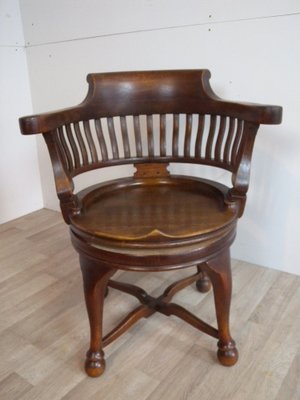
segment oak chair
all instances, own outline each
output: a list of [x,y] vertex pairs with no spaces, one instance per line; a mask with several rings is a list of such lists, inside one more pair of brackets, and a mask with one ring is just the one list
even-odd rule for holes
[[[230,334],[229,321],[231,294],[231,273],[229,248],[236,234],[237,219],[243,215],[249,181],[251,155],[256,134],[260,124],[280,124],[282,107],[225,101],[216,96],[209,85],[210,72],[206,70],[159,71],[106,73],[88,74],[89,91],[84,101],[77,106],[54,112],[20,118],[20,126],[23,134],[42,133],[47,144],[52,162],[57,192],[64,220],[69,225],[72,243],[79,254],[84,286],[85,299],[90,323],[90,347],[87,353],[85,367],[87,374],[93,377],[101,375],[105,367],[103,348],[129,329],[136,322],[157,312],[170,316],[175,315],[193,326],[218,340],[218,359],[223,365],[230,366],[236,363],[238,354],[235,343]],[[157,299],[146,293],[142,288],[110,279],[117,270],[152,272],[197,267],[192,275],[171,285]],[[171,300],[176,293],[194,282],[200,292],[206,292],[213,286],[217,323],[217,330]],[[142,303],[124,318],[115,329],[103,337],[102,330],[103,305],[108,286],[134,296]],[[74,192],[73,177],[90,170],[132,163],[136,169],[134,176],[105,182],[88,188],[78,193]],[[169,174],[168,163],[190,163],[222,168],[232,173],[232,188],[205,179]]]

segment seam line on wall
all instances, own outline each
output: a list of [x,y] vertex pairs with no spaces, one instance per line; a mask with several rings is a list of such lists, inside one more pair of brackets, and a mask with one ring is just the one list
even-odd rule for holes
[[[130,31],[118,32],[90,36],[68,39],[34,44],[30,44],[30,42],[25,43],[25,47],[26,48],[36,47],[46,45],[50,45],[71,42],[101,38],[116,36],[133,34],[140,33],[151,32],[163,30],[168,30],[184,28],[200,26],[204,26],[205,25],[210,26],[219,24],[223,24],[233,22],[247,21],[267,19],[274,18],[294,16],[300,15],[300,11],[295,13],[291,13],[276,15],[256,17],[245,18],[229,20],[221,21],[211,21],[207,22],[190,24],[182,25],[178,25],[155,28],[135,30]],[[24,46],[10,46],[13,47],[24,47]]]
[[11,44],[13,45],[0,44],[0,48],[24,48],[25,46],[26,45],[14,44],[16,45]]

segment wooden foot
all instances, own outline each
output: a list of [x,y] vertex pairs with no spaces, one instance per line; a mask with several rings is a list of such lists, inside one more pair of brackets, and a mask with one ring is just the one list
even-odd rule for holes
[[235,343],[231,336],[229,325],[230,308],[232,285],[230,259],[229,249],[227,249],[214,259],[208,262],[206,271],[210,278],[213,286],[216,312],[218,327],[218,335],[219,339],[217,356],[221,364],[225,366],[232,366],[238,361],[238,352],[236,348]]
[[93,377],[98,377],[102,375],[105,369],[105,365],[104,352],[92,352],[89,350],[86,355],[85,368],[85,370],[88,376]]
[[211,282],[207,274],[201,267],[201,265],[198,265],[197,267],[198,273],[201,273],[201,276],[199,280],[197,280],[196,285],[197,288],[199,292],[204,293],[208,292],[211,288]]
[[104,266],[93,260],[82,255],[80,255],[80,262],[83,278],[85,299],[90,325],[90,348],[86,356],[85,369],[87,374],[91,377],[99,377],[104,371],[105,365],[102,336],[102,328],[103,306],[107,283],[110,277],[114,274],[115,270]]
[[219,362],[223,365],[226,366],[232,366],[237,362],[238,358],[238,352],[235,346],[235,342],[232,340],[231,342],[227,343],[222,343],[220,340],[218,343],[218,350],[217,354]]

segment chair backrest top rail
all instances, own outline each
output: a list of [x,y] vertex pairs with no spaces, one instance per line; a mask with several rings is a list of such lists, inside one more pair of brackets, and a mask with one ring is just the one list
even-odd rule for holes
[[89,86],[88,93],[84,101],[77,106],[47,113],[20,118],[20,126],[23,134],[45,133],[66,124],[97,118],[132,115],[137,115],[193,113],[219,115],[233,117],[260,124],[277,124],[281,123],[282,108],[278,106],[224,101],[213,92],[209,83],[210,71],[204,70],[142,71],[88,74],[87,78]]

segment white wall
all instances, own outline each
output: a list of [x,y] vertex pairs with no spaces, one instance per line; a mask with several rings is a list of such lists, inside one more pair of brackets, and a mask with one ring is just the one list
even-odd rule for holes
[[0,127],[0,147],[1,151],[0,162],[0,223],[13,219],[42,207],[42,194],[38,167],[36,142],[34,138],[25,138],[21,136],[18,125],[18,117],[32,112],[27,66],[19,4],[17,0],[0,0]]
[[[267,266],[300,274],[300,267],[298,263],[300,242],[300,214],[297,207],[300,202],[300,140],[298,125],[300,98],[300,4],[298,0],[245,1],[153,0],[91,0],[87,1],[63,0],[20,0],[24,26],[34,111],[38,112],[76,104],[82,100],[87,90],[85,76],[89,72],[150,69],[209,68],[212,73],[212,85],[218,94],[227,98],[282,105],[284,109],[284,120],[281,126],[262,126],[259,132],[254,153],[251,186],[245,215],[239,225],[239,233],[232,252],[234,257]],[[51,169],[44,144],[40,144],[39,152],[45,204],[49,207],[57,207]],[[217,176],[224,178],[218,171]]]

